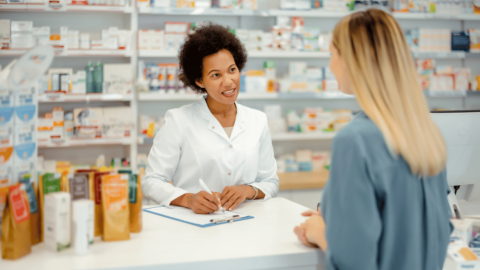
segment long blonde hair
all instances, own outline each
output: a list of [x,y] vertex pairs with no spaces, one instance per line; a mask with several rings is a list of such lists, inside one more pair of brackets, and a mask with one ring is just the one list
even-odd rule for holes
[[342,19],[336,26],[333,32],[333,45],[339,52],[346,66],[352,89],[361,108],[379,128],[383,134],[387,145],[393,153],[401,155],[409,165],[412,173],[421,176],[432,176],[441,172],[445,167],[447,156],[446,146],[442,135],[430,116],[428,107],[418,81],[413,60],[400,27],[394,18],[386,12],[376,9],[371,9],[354,13]]

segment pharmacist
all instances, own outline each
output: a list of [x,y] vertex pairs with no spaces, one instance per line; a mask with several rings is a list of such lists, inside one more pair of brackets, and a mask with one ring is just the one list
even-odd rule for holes
[[[240,72],[244,67],[247,60],[246,51],[239,40],[224,27],[211,23],[200,28],[193,34],[188,37],[179,54],[179,59],[182,72],[181,79],[186,85],[198,93],[206,93],[205,97],[195,103],[168,111],[165,116],[165,124],[155,137],[153,146],[149,154],[146,175],[143,181],[142,188],[146,197],[162,205],[175,205],[189,208],[199,214],[207,214],[218,210],[220,204],[227,210],[233,210],[246,200],[265,199],[277,196],[279,182],[270,133],[268,128],[266,115],[262,112],[237,104],[236,100],[240,89]],[[213,195],[202,190],[198,179],[202,179]]]

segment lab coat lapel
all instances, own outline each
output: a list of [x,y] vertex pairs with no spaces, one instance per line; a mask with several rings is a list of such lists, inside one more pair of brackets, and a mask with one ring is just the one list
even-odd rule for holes
[[230,142],[230,137],[229,139],[225,131],[221,125],[218,121],[212,114],[209,109],[206,103],[205,97],[200,101],[199,102],[200,112],[203,118],[208,121],[208,124],[207,129],[217,134],[221,137]]
[[246,129],[245,119],[246,119],[245,115],[245,111],[243,107],[237,103],[236,102],[237,110],[237,114],[236,119],[232,133],[230,137],[231,142],[232,141]]

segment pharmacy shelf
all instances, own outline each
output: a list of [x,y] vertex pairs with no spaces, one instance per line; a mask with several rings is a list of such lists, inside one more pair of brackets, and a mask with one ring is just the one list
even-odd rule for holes
[[393,16],[397,19],[402,19],[409,20],[413,19],[422,20],[446,20],[444,19],[453,20],[480,20],[480,15],[470,14],[461,14],[455,15],[441,14],[419,13],[393,13]]
[[96,93],[88,94],[74,94],[52,93],[42,94],[38,95],[40,103],[52,103],[75,102],[91,102],[122,101],[129,101],[133,100],[133,94],[100,94],[102,93],[94,94]]
[[257,15],[257,12],[253,10],[226,9],[214,8],[173,8],[151,7],[139,7],[138,10],[139,14],[150,14],[173,15],[190,15],[213,16],[252,16]]
[[452,90],[434,91],[430,90],[424,92],[425,96],[431,98],[462,98],[467,96],[467,91],[458,91]]
[[54,142],[48,141],[38,141],[38,148],[55,148],[78,147],[92,146],[105,145],[132,145],[132,138],[101,138],[97,139],[67,139],[60,141]]
[[[71,57],[94,56],[98,56],[119,57],[131,57],[131,51],[121,50],[78,50],[67,50],[56,52],[56,57]],[[20,56],[29,50],[27,49],[8,49],[6,50],[0,50],[0,57],[4,56]]]
[[[200,100],[203,95],[199,94],[172,94],[156,92],[150,92],[148,93],[139,93],[139,101],[191,101]],[[256,100],[273,99],[277,99],[278,95],[275,93],[240,93],[238,97],[239,100]]]
[[[286,51],[250,51],[248,53],[248,57],[253,58],[330,58],[330,52],[308,52]],[[179,52],[173,51],[160,51],[142,50],[138,50],[138,56],[141,57],[169,58],[177,58]]]
[[26,4],[10,3],[0,4],[0,11],[32,11],[55,12],[90,12],[123,13],[133,13],[133,7],[127,6],[120,6],[98,5],[76,5],[68,4],[58,9],[52,8],[47,4],[41,3],[30,3]]
[[298,92],[282,93],[278,93],[278,99],[287,100],[296,100],[317,99],[354,99],[356,98],[352,95],[347,95],[342,93],[338,91],[334,92],[320,92],[316,93],[312,92]]
[[413,52],[412,54],[414,58],[425,58],[444,59],[465,59],[466,57],[466,53],[462,51],[454,51],[450,52]]
[[468,94],[465,96],[470,97],[480,97],[480,91],[469,91],[465,92]]
[[[319,132],[314,132],[310,133],[288,133],[272,134],[272,141],[280,142],[283,141],[303,141],[324,140],[331,140],[335,137],[336,133],[332,132],[327,133]],[[143,145],[149,145],[153,144],[153,138],[138,135],[138,144]]]
[[321,140],[330,140],[334,138],[336,134],[337,133],[331,132],[312,132],[310,133],[286,133],[272,134],[272,141],[302,141]]
[[279,181],[279,190],[288,190],[311,189],[319,189],[323,188],[326,184],[328,180],[329,176],[329,171],[324,169],[325,170],[310,172],[298,172],[282,173],[278,173]]
[[265,16],[274,17],[278,16],[301,17],[305,17],[326,18],[341,18],[348,15],[352,13],[353,12],[330,12],[319,10],[263,10],[257,10],[256,13],[257,16]]

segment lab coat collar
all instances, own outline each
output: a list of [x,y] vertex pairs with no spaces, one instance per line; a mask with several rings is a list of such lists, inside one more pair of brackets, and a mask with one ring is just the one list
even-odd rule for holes
[[236,101],[235,103],[237,111],[236,119],[230,139],[227,135],[222,126],[210,111],[206,102],[206,94],[198,103],[202,117],[208,121],[208,129],[216,133],[223,138],[230,142],[236,137],[244,131],[246,127],[245,122],[245,109],[240,105]]

